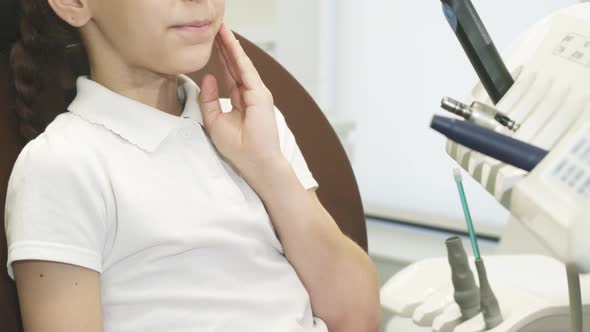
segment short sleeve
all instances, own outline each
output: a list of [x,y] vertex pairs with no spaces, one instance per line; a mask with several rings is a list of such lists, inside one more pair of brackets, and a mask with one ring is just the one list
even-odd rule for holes
[[283,154],[290,163],[296,175],[306,190],[314,189],[318,188],[318,184],[308,167],[305,159],[301,152],[299,147],[293,134],[289,128],[282,113],[277,109],[275,107],[275,113],[279,134],[280,146]]
[[15,164],[8,183],[5,211],[5,224],[8,248],[7,268],[10,276],[14,279],[12,266],[13,262],[23,260],[41,260],[65,263],[79,266],[102,272],[102,250],[105,239],[107,214],[105,201],[96,166],[92,165],[91,158],[84,157],[84,153],[77,152],[61,142],[52,141],[42,135],[26,145],[19,155]]

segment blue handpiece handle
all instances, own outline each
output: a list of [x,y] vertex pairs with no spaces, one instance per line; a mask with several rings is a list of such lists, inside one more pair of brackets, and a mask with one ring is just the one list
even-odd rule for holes
[[545,150],[494,131],[465,121],[453,119],[441,116],[434,116],[431,123],[431,128],[437,131],[452,140],[462,145],[488,156],[513,166],[530,172],[546,157],[549,152]]

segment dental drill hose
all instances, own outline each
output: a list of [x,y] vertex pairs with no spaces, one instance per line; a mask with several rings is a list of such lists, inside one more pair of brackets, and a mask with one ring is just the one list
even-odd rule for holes
[[574,266],[568,265],[566,267],[567,274],[570,309],[570,332],[583,332],[583,319],[581,291],[580,282],[580,278],[578,270]]
[[480,304],[487,330],[497,327],[503,322],[503,317],[501,313],[497,299],[490,286],[487,276],[487,274],[484,263],[482,259],[476,259],[475,263],[478,273],[480,292]]

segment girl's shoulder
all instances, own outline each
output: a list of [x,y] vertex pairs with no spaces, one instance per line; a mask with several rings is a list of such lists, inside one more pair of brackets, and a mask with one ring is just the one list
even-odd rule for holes
[[91,143],[95,128],[70,112],[66,112],[57,116],[40,135],[26,144],[20,152],[14,164],[11,178],[28,177],[37,177],[46,178],[82,172],[87,172],[95,168],[96,152]]

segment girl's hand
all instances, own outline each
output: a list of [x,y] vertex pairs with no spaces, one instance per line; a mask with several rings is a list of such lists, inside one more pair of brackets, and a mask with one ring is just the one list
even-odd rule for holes
[[280,148],[272,94],[264,84],[257,71],[230,29],[223,23],[214,43],[218,50],[224,78],[231,93],[231,103],[233,107],[231,112],[223,113],[220,106],[217,80],[211,75],[207,75],[203,78],[200,88],[199,102],[203,115],[205,130],[221,155],[226,159],[245,177],[254,177],[259,170],[267,169],[275,164],[281,163],[283,157]]

